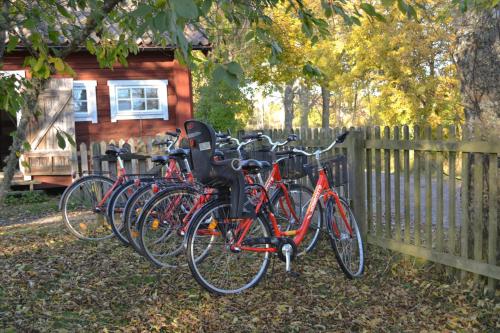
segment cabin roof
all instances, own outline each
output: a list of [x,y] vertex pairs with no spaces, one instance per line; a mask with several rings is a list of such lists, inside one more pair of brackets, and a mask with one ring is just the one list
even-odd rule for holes
[[[35,32],[41,33],[43,39],[46,39],[51,47],[63,48],[68,45],[73,31],[77,31],[84,28],[87,20],[90,15],[89,11],[81,10],[72,10],[69,6],[66,10],[70,13],[71,19],[61,15],[55,18],[56,24],[51,28],[48,24],[40,25],[31,30],[27,29],[22,30],[22,35],[29,36]],[[156,34],[151,31],[147,31],[141,34],[124,36],[125,38],[134,40],[140,49],[175,49],[176,45],[172,42],[168,33]],[[211,44],[203,28],[193,23],[188,23],[185,28],[184,35],[191,48],[197,50],[211,50]],[[117,41],[123,33],[117,23],[110,23],[109,21],[105,23],[106,31],[110,32]],[[49,40],[49,32],[51,29],[62,32],[57,41]],[[95,42],[99,43],[102,37],[94,32],[90,36]],[[131,11],[135,9],[135,5],[126,2],[124,5]],[[24,49],[21,41],[16,49]],[[8,34],[5,41],[10,40]]]

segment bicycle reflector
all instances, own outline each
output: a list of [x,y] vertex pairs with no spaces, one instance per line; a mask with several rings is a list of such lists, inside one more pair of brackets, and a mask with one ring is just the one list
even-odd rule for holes
[[152,190],[155,194],[159,192],[159,186],[155,183],[153,183],[151,187]]
[[159,220],[155,218],[152,223],[151,228],[154,230],[158,229],[160,222]]

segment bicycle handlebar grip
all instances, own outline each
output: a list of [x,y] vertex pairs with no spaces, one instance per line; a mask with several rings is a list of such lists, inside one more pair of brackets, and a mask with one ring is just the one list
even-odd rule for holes
[[275,154],[276,156],[287,155],[294,154],[296,153],[291,150],[284,150],[282,151],[276,151]]
[[340,143],[344,142],[345,139],[349,133],[349,131],[347,131],[337,137],[336,140],[339,144]]
[[262,137],[262,133],[254,133],[250,134],[247,134],[243,136],[242,135],[242,140],[261,139]]

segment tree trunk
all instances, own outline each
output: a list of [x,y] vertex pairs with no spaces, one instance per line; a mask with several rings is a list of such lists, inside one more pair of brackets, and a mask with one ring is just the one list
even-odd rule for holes
[[310,109],[309,107],[310,103],[310,92],[308,87],[304,85],[303,84],[300,88],[299,93],[299,99],[300,117],[301,121],[300,123],[300,127],[305,129],[309,127],[308,118],[309,113]]
[[285,113],[285,129],[291,129],[293,125],[294,111],[294,92],[292,84],[290,83],[285,86],[284,96],[283,101]]
[[330,126],[330,92],[328,88],[324,86],[321,86],[322,102],[322,128],[327,130]]
[[[500,131],[500,50],[498,46],[500,42],[500,9],[497,5],[496,9],[471,9],[456,19],[457,35],[457,43],[454,56],[461,85],[461,93],[465,116],[465,124],[464,139],[483,140],[497,139]],[[462,184],[469,187],[470,198],[461,198],[471,203],[475,201],[473,187],[478,185],[473,176],[473,154],[469,154],[469,184]],[[488,240],[487,232],[496,232],[487,229],[489,209],[487,196],[480,198],[483,202],[483,239]],[[489,156],[485,155],[483,162],[483,187],[489,195],[487,179]],[[474,238],[473,223],[470,223],[469,238],[470,249],[472,249]],[[469,208],[469,215],[470,221],[476,221],[476,215],[470,203]],[[481,255],[484,259],[487,252],[487,241],[483,241],[483,246]],[[497,264],[500,260],[500,247],[497,251]],[[495,231],[500,235],[500,229]]]
[[46,80],[31,79],[32,88],[25,92],[26,100],[26,106],[21,111],[21,115],[11,147],[9,148],[10,152],[5,160],[6,164],[3,170],[4,174],[4,177],[0,186],[0,203],[2,203],[7,193],[10,189],[11,182],[13,178],[19,162],[19,157],[26,139],[27,130],[29,122],[33,114],[36,109],[38,97]]
[[497,138],[500,131],[500,50],[498,46],[500,42],[500,11],[498,7],[492,10],[470,10],[457,19],[457,44],[455,55],[457,69],[461,83],[461,92],[465,115],[465,121],[470,133],[474,133],[473,128],[478,125],[481,129],[481,139]]

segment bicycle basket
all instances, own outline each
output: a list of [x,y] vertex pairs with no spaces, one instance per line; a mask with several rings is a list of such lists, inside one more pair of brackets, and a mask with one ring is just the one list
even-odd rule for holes
[[292,157],[281,160],[279,163],[280,172],[283,179],[298,179],[303,177],[307,175],[306,171],[304,167],[307,163],[307,156],[303,155],[297,155]]
[[[324,169],[330,186],[334,187],[338,187],[347,184],[348,180],[347,163],[347,159],[345,155],[335,155],[335,156],[326,158],[320,161],[320,162]],[[319,177],[318,164],[314,161],[304,166],[304,168],[311,182],[314,187],[316,185]]]

